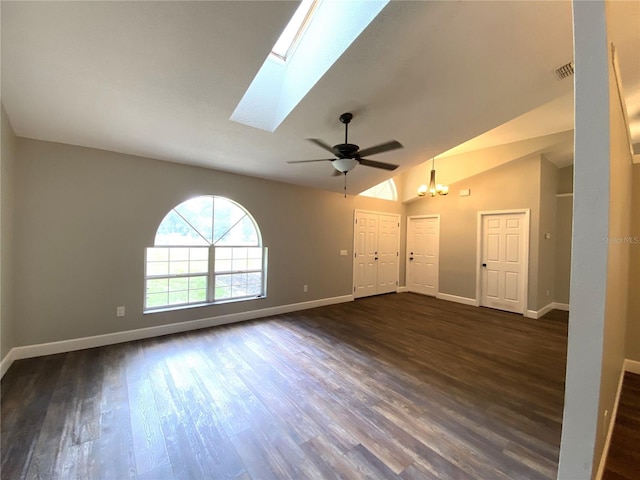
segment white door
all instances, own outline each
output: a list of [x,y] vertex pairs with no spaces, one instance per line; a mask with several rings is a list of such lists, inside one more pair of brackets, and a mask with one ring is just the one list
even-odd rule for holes
[[355,298],[377,294],[377,260],[378,238],[378,215],[361,212],[356,212],[355,221],[355,234],[354,251],[355,255],[354,268],[354,296]]
[[371,212],[355,211],[354,244],[354,298],[393,292],[397,291],[398,269],[399,231],[400,215],[382,214]]
[[487,214],[482,216],[481,253],[481,305],[484,306],[517,313],[524,313],[525,303],[525,291],[528,256],[528,225],[524,224],[528,217],[523,213],[505,213],[503,214]]
[[407,289],[411,292],[435,296],[438,291],[439,245],[439,216],[431,217],[409,217],[407,225]]
[[379,215],[378,245],[377,250],[377,294],[395,292],[397,289],[398,264],[399,226],[399,217],[395,215]]

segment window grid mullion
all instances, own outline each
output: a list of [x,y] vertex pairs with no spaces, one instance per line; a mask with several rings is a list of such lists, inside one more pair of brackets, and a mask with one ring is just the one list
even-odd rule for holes
[[212,243],[209,248],[209,268],[208,279],[207,298],[209,302],[214,302],[215,284],[215,279],[216,275],[215,270],[215,254],[216,250]]

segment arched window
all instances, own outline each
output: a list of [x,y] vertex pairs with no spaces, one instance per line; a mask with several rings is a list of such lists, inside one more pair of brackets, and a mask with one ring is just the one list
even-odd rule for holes
[[157,229],[154,246],[146,249],[145,274],[145,311],[216,303],[221,301],[249,299],[265,296],[266,260],[266,250],[263,246],[260,231],[254,219],[242,206],[227,198],[215,196],[201,196],[186,201],[173,208],[164,218]]
[[397,191],[395,183],[393,179],[389,179],[384,181],[379,184],[374,186],[363,192],[359,195],[388,200],[397,201]]

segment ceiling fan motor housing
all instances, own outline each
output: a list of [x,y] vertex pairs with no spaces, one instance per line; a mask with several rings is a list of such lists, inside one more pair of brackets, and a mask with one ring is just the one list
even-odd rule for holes
[[336,154],[341,158],[352,158],[356,157],[359,150],[359,146],[354,144],[344,143],[346,144],[339,144],[334,146],[333,148]]

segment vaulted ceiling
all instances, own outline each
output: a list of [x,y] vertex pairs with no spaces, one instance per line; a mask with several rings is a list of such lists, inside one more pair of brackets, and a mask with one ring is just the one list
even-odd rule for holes
[[[231,121],[230,117],[294,10],[298,2],[247,1],[169,2],[2,2],[2,101],[18,136],[91,147],[190,164],[336,191],[342,190],[342,179],[333,176],[330,162],[288,166],[287,160],[324,158],[327,154],[304,138],[321,138],[331,145],[343,141],[343,127],[337,117],[348,110],[356,115],[350,127],[350,141],[366,147],[396,138],[406,148],[376,156],[376,160],[400,164],[397,174],[485,133],[476,146],[458,147],[472,149],[566,131],[572,129],[572,78],[559,80],[553,71],[573,59],[571,2],[390,2],[272,134]],[[615,18],[619,25],[619,57],[625,89],[633,103],[627,105],[632,122],[640,122],[640,67],[637,60],[638,34],[633,27],[638,20],[637,9]],[[348,174],[349,193],[357,193],[391,176],[388,172],[360,166]]]

